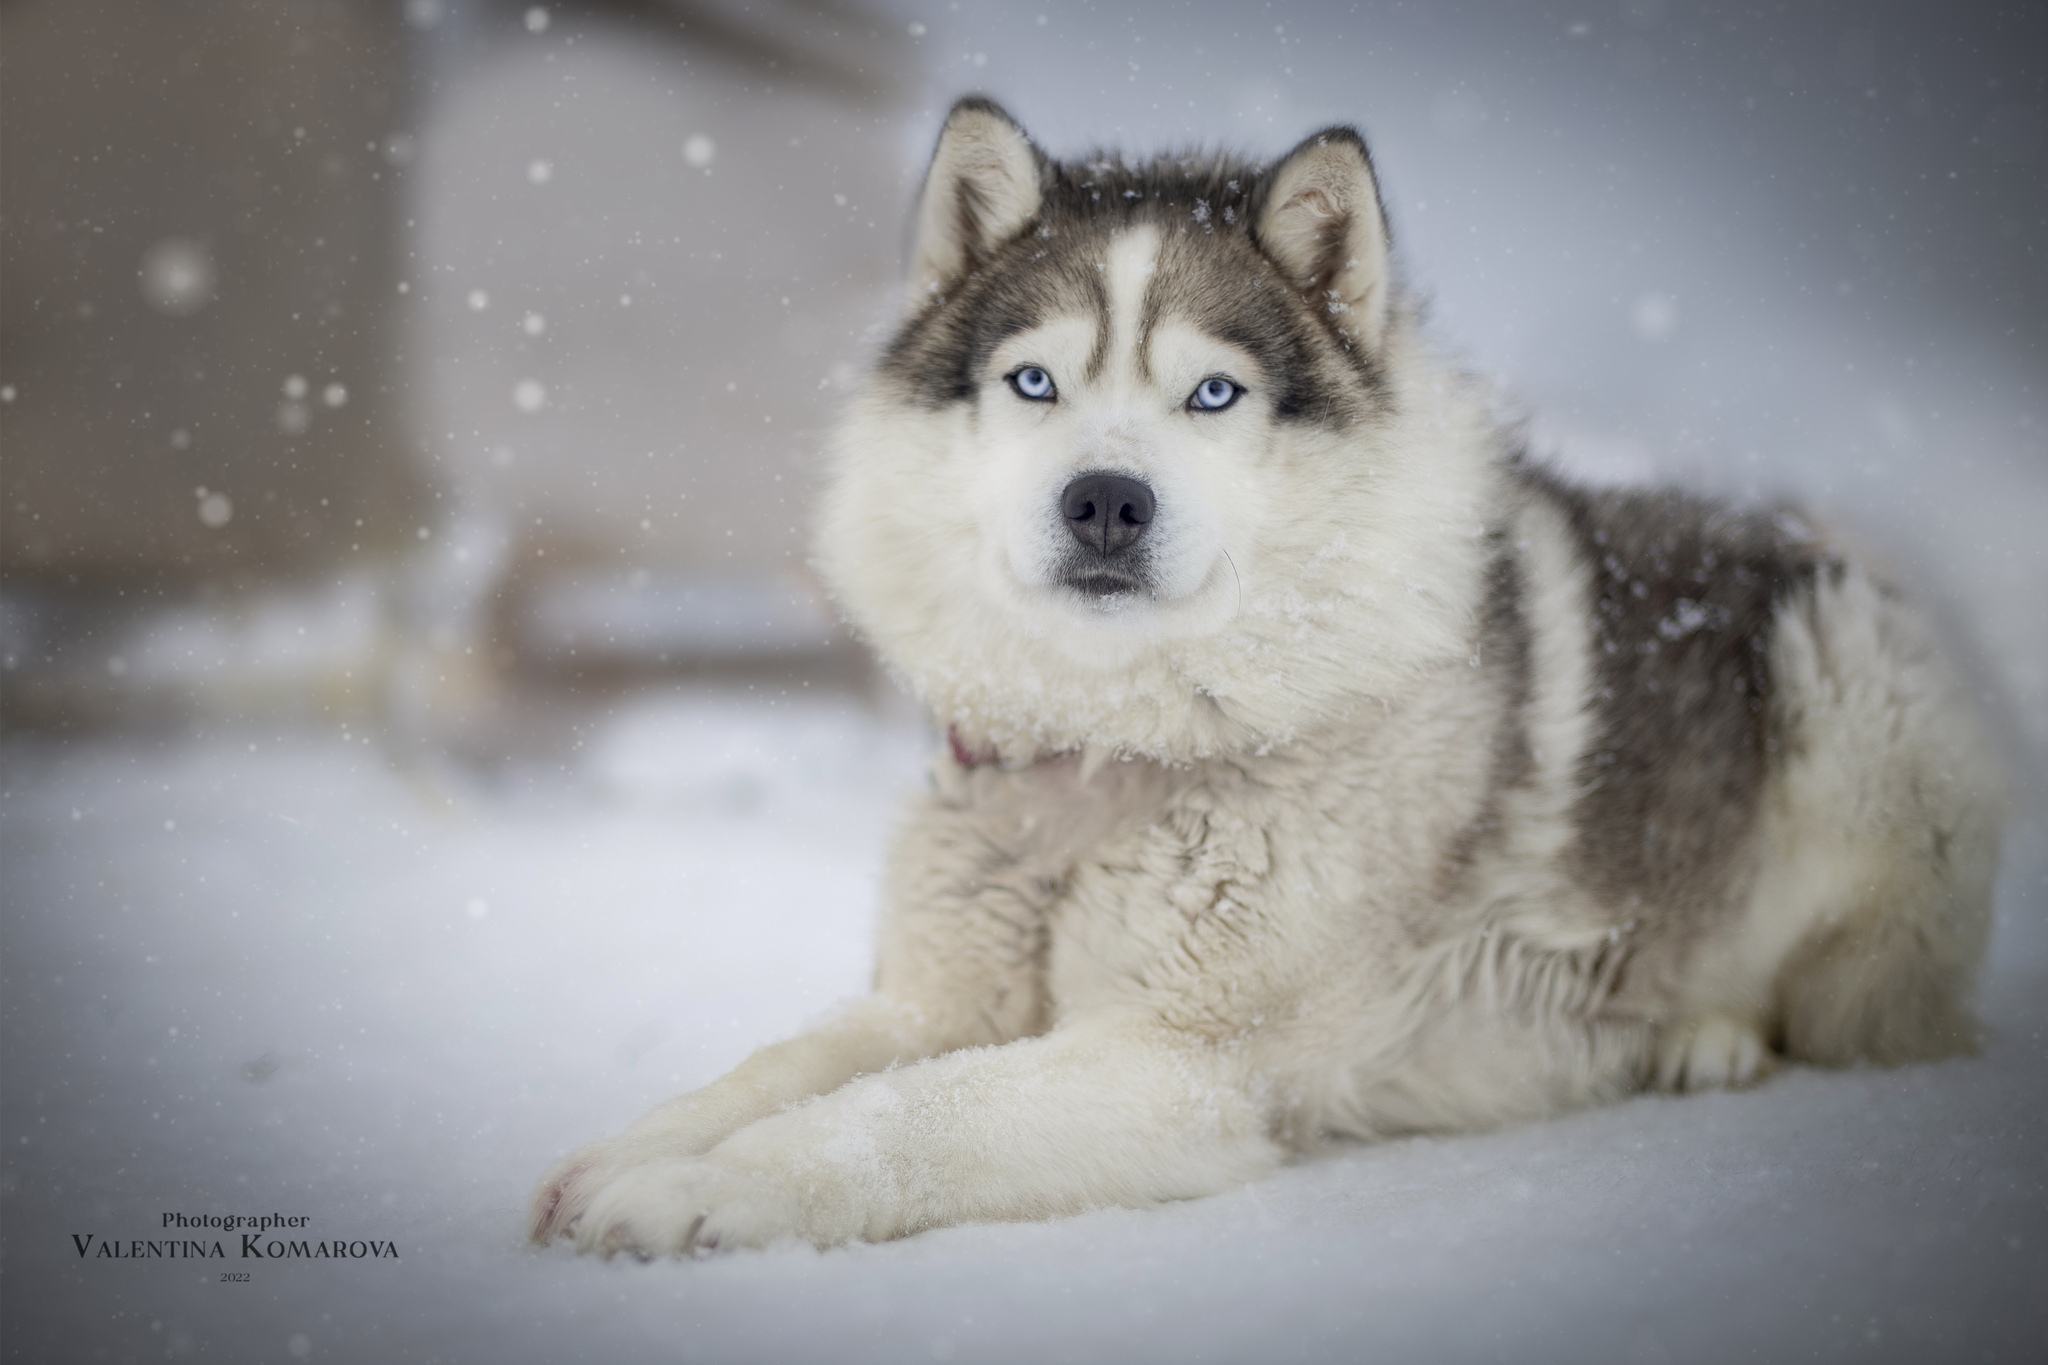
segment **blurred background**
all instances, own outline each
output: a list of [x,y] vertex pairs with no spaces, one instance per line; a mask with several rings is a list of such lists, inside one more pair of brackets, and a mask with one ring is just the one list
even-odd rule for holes
[[[2048,1271],[2048,852],[2038,813],[2048,762],[2048,11],[2037,5],[1615,0],[1418,4],[873,0],[0,0],[0,1170],[9,1358],[310,1355],[363,1359],[673,1358],[679,1321],[701,1358],[1338,1359],[1368,1338],[1403,1359],[1646,1359],[2020,1359],[2039,1341]],[[1898,1073],[1796,1074],[1746,1094],[1633,1104],[1494,1137],[1390,1145],[1300,1167],[1240,1198],[1038,1228],[955,1230],[866,1254],[622,1272],[519,1251],[519,1204],[546,1163],[863,988],[889,811],[917,784],[928,733],[840,626],[806,563],[805,534],[823,435],[893,320],[911,199],[946,106],[973,90],[1001,99],[1051,154],[1222,144],[1270,157],[1322,124],[1355,122],[1373,143],[1401,268],[1451,346],[1546,457],[1589,480],[1670,480],[1744,499],[1794,496],[1864,542],[1935,608],[2030,794],[2010,838],[1984,1006],[1995,1040],[1984,1059]],[[72,1257],[68,1233],[145,1237],[161,1208],[226,1211],[300,1203],[328,1234],[403,1238],[407,1273],[267,1267],[264,1293],[229,1302],[175,1267],[116,1279]]]
[[1219,142],[1272,155],[1316,125],[1355,121],[1374,142],[1404,269],[1540,450],[1593,477],[1676,477],[1746,495],[1798,494],[1927,568],[1943,592],[1999,598],[1998,686],[2026,717],[2048,717],[2044,627],[2029,519],[2048,502],[2039,401],[2048,310],[2041,14],[2026,6],[1616,4],[923,6],[898,0],[208,0],[7,0],[0,4],[0,449],[0,665],[8,724],[43,726],[205,712],[331,712],[445,737],[482,730],[519,677],[578,679],[764,665],[859,678],[804,563],[805,520],[821,432],[890,320],[909,202],[941,112],[963,90],[996,94],[1054,154]]

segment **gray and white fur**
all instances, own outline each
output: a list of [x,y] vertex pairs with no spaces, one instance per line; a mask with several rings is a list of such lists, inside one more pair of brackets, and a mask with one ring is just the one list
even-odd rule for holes
[[1523,458],[1475,383],[1430,349],[1396,286],[1372,161],[1355,131],[1325,129],[1267,168],[1215,156],[1052,161],[995,105],[968,99],[950,113],[922,191],[905,316],[836,436],[817,559],[849,618],[928,705],[949,738],[891,853],[874,995],[556,1166],[534,1197],[532,1236],[648,1256],[803,1240],[823,1246],[969,1221],[1028,1219],[1210,1194],[1258,1177],[1325,1139],[1482,1128],[1629,1094],[1753,1083],[1777,1061],[1906,1063],[1972,1047],[1971,981],[1984,944],[2004,798],[1998,767],[1926,623],[1889,583],[1791,511],[1739,511],[1678,493],[1586,492]]

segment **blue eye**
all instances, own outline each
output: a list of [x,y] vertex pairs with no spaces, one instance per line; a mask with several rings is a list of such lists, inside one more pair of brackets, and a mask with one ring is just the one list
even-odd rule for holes
[[1206,411],[1217,411],[1231,406],[1243,391],[1240,386],[1225,378],[1213,377],[1202,382],[1188,399],[1188,406],[1191,410]]
[[1013,372],[1008,378],[1011,385],[1020,397],[1033,401],[1052,401],[1055,397],[1055,387],[1049,374],[1040,367],[1028,366]]

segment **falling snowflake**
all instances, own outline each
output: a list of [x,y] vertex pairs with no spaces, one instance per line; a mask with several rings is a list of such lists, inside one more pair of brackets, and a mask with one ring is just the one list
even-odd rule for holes
[[187,316],[197,312],[211,302],[215,294],[216,274],[213,258],[205,244],[191,238],[169,237],[153,243],[144,253],[138,271],[139,284],[145,299],[158,311],[170,316]]

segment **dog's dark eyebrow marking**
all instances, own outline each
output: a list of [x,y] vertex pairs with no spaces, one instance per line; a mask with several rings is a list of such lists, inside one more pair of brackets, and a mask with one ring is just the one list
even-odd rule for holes
[[1046,318],[1046,299],[1021,292],[999,291],[991,291],[978,318],[972,350],[972,363],[977,370],[996,349],[1011,337],[1038,326]]
[[998,288],[987,289],[966,325],[960,328],[962,344],[955,346],[954,388],[960,396],[971,398],[976,389],[981,371],[991,354],[1008,338],[1038,325],[1044,314],[1043,300],[1026,291]]
[[906,324],[883,357],[882,370],[911,381],[910,388],[925,406],[935,408],[975,398],[990,355],[1010,337],[1036,327],[1055,314],[1078,309],[1096,285],[1055,258],[1032,257],[1020,242],[998,249],[996,261],[1006,253],[1021,258],[1013,269],[984,268],[959,281],[950,295],[931,304]]
[[1106,367],[1111,343],[1111,328],[1110,305],[1104,270],[1085,274],[1090,306],[1095,316],[1095,335],[1091,351],[1085,367],[1085,377],[1092,382],[1100,379]]
[[1165,267],[1164,242],[1149,275],[1141,306],[1135,342],[1135,356],[1138,377],[1149,383],[1153,377],[1150,361],[1150,346],[1153,332],[1164,310],[1169,271]]
[[1242,261],[1219,260],[1217,252],[1203,251],[1171,266],[1174,277],[1165,303],[1202,330],[1249,354],[1265,375],[1274,416],[1279,419],[1341,422],[1354,414],[1350,398],[1333,379],[1327,356],[1331,349],[1329,335],[1304,315],[1282,280],[1262,256]]

